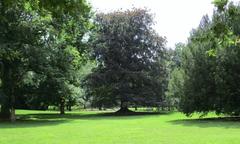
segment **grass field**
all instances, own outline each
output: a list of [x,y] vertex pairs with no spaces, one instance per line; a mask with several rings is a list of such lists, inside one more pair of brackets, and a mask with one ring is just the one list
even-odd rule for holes
[[[13,124],[8,122],[0,122],[0,144],[240,144],[240,121],[232,121],[216,119],[213,118],[198,120],[194,118],[188,118],[179,113],[151,115],[125,116],[116,116],[102,115],[97,112],[77,112],[69,113],[63,116],[59,116],[56,112],[30,111],[18,110],[16,114],[22,119]],[[212,115],[208,117],[215,117]]]

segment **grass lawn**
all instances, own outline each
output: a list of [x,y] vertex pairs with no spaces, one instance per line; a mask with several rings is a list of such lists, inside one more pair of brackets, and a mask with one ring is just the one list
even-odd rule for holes
[[[13,124],[8,122],[0,122],[0,144],[240,144],[240,121],[233,121],[214,119],[207,119],[197,120],[194,118],[186,118],[183,114],[177,113],[153,115],[123,116],[113,116],[101,115],[97,112],[74,112],[61,116],[54,112],[30,111],[18,110],[17,113],[22,119]],[[214,115],[210,115],[209,117],[214,117]]]

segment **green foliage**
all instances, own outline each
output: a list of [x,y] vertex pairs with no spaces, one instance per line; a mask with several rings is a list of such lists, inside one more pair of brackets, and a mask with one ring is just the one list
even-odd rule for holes
[[173,107],[179,108],[179,101],[183,96],[183,92],[184,76],[184,72],[182,68],[182,64],[183,58],[182,59],[183,50],[185,47],[186,46],[182,43],[177,43],[174,50],[170,49],[168,51],[168,62],[167,66],[168,70],[168,82],[166,94],[169,106],[175,106]]
[[183,89],[184,85],[183,84],[184,80],[183,75],[184,75],[183,70],[179,68],[175,68],[170,74],[170,79],[168,83],[168,90],[166,96],[167,94],[167,96],[171,101],[171,105],[174,105],[175,107],[179,107],[179,101],[183,96]]
[[132,10],[122,11],[117,11],[106,14],[101,13],[97,14],[96,21],[99,27],[98,33],[93,34],[95,39],[93,42],[93,48],[92,53],[95,60],[96,58],[98,67],[94,69],[92,74],[88,75],[85,82],[85,87],[88,95],[93,97],[93,105],[100,107],[110,107],[118,105],[120,103],[128,103],[136,105],[151,105],[155,102],[161,101],[164,93],[164,88],[163,86],[165,78],[165,46],[164,48],[165,39],[157,35],[155,31],[152,28],[153,20],[152,15],[150,15],[146,9],[133,9]]
[[[5,112],[1,108],[1,112],[4,116],[9,117],[10,107],[13,116],[16,105],[20,100],[28,101],[39,96],[39,103],[48,103],[46,104],[61,102],[60,98],[72,99],[71,95],[76,95],[73,86],[79,86],[78,72],[81,66],[87,61],[88,45],[82,41],[85,34],[89,32],[92,26],[90,19],[92,14],[90,7],[85,0],[76,0],[72,1],[62,0],[55,1],[37,0],[18,0],[14,1],[10,0],[0,0],[0,15],[1,19],[0,24],[0,47],[1,45],[0,56],[2,89],[4,97],[4,101],[0,103],[2,107],[6,108]],[[41,97],[45,95],[44,102]]]
[[40,15],[36,15],[36,11],[29,12],[24,8],[25,3],[18,1],[15,3],[11,3],[11,1],[3,0],[0,3],[0,12],[1,10],[0,17],[1,17],[0,26],[1,39],[0,42],[1,48],[0,53],[1,69],[2,75],[1,73],[2,86],[1,86],[3,93],[4,97],[5,97],[1,104],[5,108],[1,110],[3,116],[9,117],[9,113],[10,107],[12,112],[11,119],[14,120],[14,113],[15,101],[18,90],[21,86],[22,77],[29,69],[30,65],[30,61],[36,57],[32,54],[35,52],[40,52],[42,51],[41,47],[43,46],[43,42],[41,38],[45,33],[45,31],[42,26],[47,23],[41,21],[35,22],[36,19],[39,19]]
[[214,0],[213,3],[215,6],[216,7],[217,7],[219,11],[223,11],[228,2],[228,0]]
[[187,45],[183,50],[182,57],[182,68],[184,72],[183,96],[180,101],[180,108],[185,114],[190,115],[195,112],[199,112],[205,114],[210,111],[214,111],[218,114],[223,113],[233,115],[240,115],[240,110],[237,101],[239,101],[239,88],[237,87],[239,84],[239,76],[240,54],[240,48],[238,42],[240,27],[238,26],[240,13],[240,7],[231,3],[225,7],[224,11],[215,11],[212,20],[206,20],[204,17],[198,28],[192,32]]

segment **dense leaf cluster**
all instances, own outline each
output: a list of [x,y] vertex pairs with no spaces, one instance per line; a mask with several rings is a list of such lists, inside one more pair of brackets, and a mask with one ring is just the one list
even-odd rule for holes
[[17,106],[24,106],[44,107],[50,104],[55,105],[61,104],[61,111],[63,114],[66,101],[73,101],[75,90],[79,85],[78,73],[82,65],[87,59],[87,43],[82,41],[84,39],[84,35],[89,32],[92,26],[90,21],[91,15],[91,10],[87,3],[83,0],[67,1],[69,0],[53,0],[49,1],[43,0],[18,0],[14,1],[10,0],[0,0],[0,58],[1,70],[0,74],[1,84],[1,93],[0,97],[1,115],[8,118],[11,112],[11,119],[14,120],[14,111]]
[[94,36],[92,56],[97,60],[98,67],[94,69],[93,73],[86,78],[85,86],[88,95],[93,97],[93,104],[98,107],[110,107],[122,104],[121,107],[127,103],[133,105],[153,105],[162,101],[164,92],[163,88],[165,77],[165,39],[157,35],[152,27],[153,21],[153,17],[144,9],[131,9],[133,10],[121,11],[117,11],[106,14],[101,13],[96,16],[96,22],[99,27],[98,31]]

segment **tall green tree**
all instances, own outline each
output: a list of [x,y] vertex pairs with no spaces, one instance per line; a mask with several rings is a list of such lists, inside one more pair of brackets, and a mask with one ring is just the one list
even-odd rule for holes
[[87,33],[91,26],[90,21],[91,9],[87,3],[83,0],[70,1],[66,0],[55,0],[51,1],[41,0],[35,0],[31,1],[27,0],[18,0],[14,1],[10,0],[0,0],[0,15],[1,19],[0,24],[0,30],[1,36],[0,41],[1,83],[1,88],[2,92],[1,97],[1,116],[6,118],[10,117],[11,121],[15,121],[15,109],[17,90],[21,89],[24,75],[28,72],[31,71],[37,74],[44,75],[46,81],[50,80],[54,81],[57,86],[58,96],[60,92],[62,97],[66,97],[70,95],[69,85],[73,84],[74,71],[80,67],[83,61],[85,61],[87,49],[87,45],[82,40],[85,34]]
[[[49,47],[54,48],[52,49],[51,62],[49,66],[45,69],[47,76],[46,80],[46,84],[52,91],[47,90],[52,97],[52,99],[55,105],[59,105],[60,113],[64,115],[64,110],[67,101],[69,104],[74,101],[75,97],[72,92],[72,88],[75,87],[75,88],[80,87],[79,71],[81,67],[87,60],[88,50],[88,46],[86,38],[86,34],[90,32],[92,25],[90,21],[91,15],[91,10],[85,1],[78,1],[78,3],[70,3],[66,6],[64,10],[53,14],[52,19],[51,27],[48,40]],[[73,11],[66,9],[70,6],[76,7],[77,8]]]
[[100,108],[105,107],[121,106],[119,112],[128,112],[128,104],[135,105],[150,105],[156,102],[161,102],[164,94],[163,84],[165,79],[164,77],[166,73],[165,70],[165,38],[159,36],[152,28],[153,22],[153,17],[146,9],[132,9],[131,10],[121,11],[117,11],[106,14],[100,13],[96,15],[96,22],[99,27],[98,33],[97,33],[92,36],[96,39],[93,43],[93,56],[96,60],[98,65],[91,74],[87,76],[85,86],[87,94],[92,96],[94,105],[96,105]]
[[202,20],[199,27],[191,33],[187,46],[183,50],[182,59],[183,57],[182,67],[184,74],[184,79],[183,96],[181,99],[181,109],[185,114],[190,115],[195,112],[200,112],[204,114],[208,113],[210,111],[214,111],[218,114],[223,113],[233,115],[239,115],[240,113],[238,104],[239,98],[239,58],[239,20],[240,9],[239,5],[235,5],[224,0],[217,0],[213,2],[217,8],[214,12],[212,19],[205,17]]
[[239,92],[239,76],[240,56],[240,45],[239,41],[240,33],[240,28],[238,23],[240,22],[240,8],[239,4],[237,5],[232,4],[234,3],[229,3],[218,17],[222,18],[221,23],[225,28],[226,29],[225,33],[221,33],[222,37],[218,38],[219,44],[216,50],[216,57],[218,61],[217,66],[216,80],[217,88],[217,92],[219,97],[217,103],[218,108],[217,111],[219,113],[224,113],[232,115],[239,115],[240,113],[240,108],[238,104],[239,99],[240,101]]
[[15,121],[15,101],[16,89],[20,88],[22,78],[24,74],[28,71],[29,67],[30,61],[34,57],[33,53],[37,51],[40,52],[40,47],[43,46],[42,38],[45,34],[45,31],[42,27],[46,20],[41,20],[39,15],[37,15],[35,10],[29,10],[28,2],[24,1],[18,1],[14,2],[6,0],[0,0],[0,14],[1,18],[0,25],[0,31],[1,35],[0,42],[1,47],[0,52],[1,72],[1,76],[2,84],[1,86],[3,95],[1,95],[2,99],[1,106],[1,117],[10,117],[11,121]]
[[202,21],[198,29],[193,32],[189,40],[189,42],[185,50],[183,50],[183,68],[185,76],[184,85],[184,96],[181,100],[181,107],[184,112],[188,115],[196,111],[200,112],[205,113],[209,111],[214,110],[213,105],[216,95],[215,73],[216,71],[216,58],[213,56],[209,56],[208,51],[212,49],[216,44],[214,35],[211,33],[209,20],[207,17],[203,17]]

